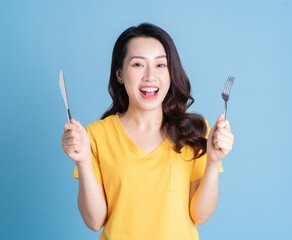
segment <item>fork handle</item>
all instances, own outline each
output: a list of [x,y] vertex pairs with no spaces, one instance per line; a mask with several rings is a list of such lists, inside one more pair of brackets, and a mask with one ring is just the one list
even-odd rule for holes
[[225,108],[224,115],[225,115],[224,119],[226,119],[227,111],[227,101],[223,101],[225,102]]

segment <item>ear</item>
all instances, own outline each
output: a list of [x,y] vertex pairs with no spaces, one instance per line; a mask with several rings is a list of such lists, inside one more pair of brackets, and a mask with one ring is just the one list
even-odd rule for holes
[[120,83],[122,80],[122,72],[119,68],[117,71],[116,69],[116,76]]

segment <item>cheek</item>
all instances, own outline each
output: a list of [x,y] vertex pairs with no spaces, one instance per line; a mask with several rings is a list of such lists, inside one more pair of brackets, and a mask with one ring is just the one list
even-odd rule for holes
[[131,70],[127,71],[125,77],[126,75],[126,78],[130,79],[136,76],[137,74],[137,72],[135,71],[129,71]]
[[128,71],[123,74],[123,79],[125,83],[129,85],[132,81],[134,78],[135,80],[135,73],[130,71]]
[[127,78],[125,78],[124,83],[126,91],[129,97],[130,98],[131,98],[136,95],[140,93],[137,91],[139,87],[138,85],[137,76],[134,74],[130,74],[132,75],[127,75]]
[[165,92],[169,92],[168,91],[170,87],[170,79],[169,74],[165,74],[164,79],[163,77],[164,81],[164,86]]
[[131,86],[137,84],[139,78],[141,74],[137,71],[126,71],[128,72],[124,75],[124,79],[125,83],[127,83],[128,86]]
[[168,70],[165,70],[162,76],[164,80],[164,82],[165,82],[169,84],[170,84],[170,75]]

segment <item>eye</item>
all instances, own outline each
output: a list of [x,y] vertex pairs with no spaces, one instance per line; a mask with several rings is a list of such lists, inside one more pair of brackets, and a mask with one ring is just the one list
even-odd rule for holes
[[166,67],[166,65],[164,64],[159,64],[156,66],[161,67]]
[[131,66],[136,67],[142,67],[143,65],[139,63],[135,63]]

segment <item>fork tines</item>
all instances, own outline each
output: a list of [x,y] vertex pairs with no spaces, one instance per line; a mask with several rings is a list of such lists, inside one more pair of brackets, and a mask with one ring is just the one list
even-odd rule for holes
[[226,82],[222,91],[222,94],[227,95],[225,96],[229,97],[230,91],[235,78],[231,76],[229,76]]

